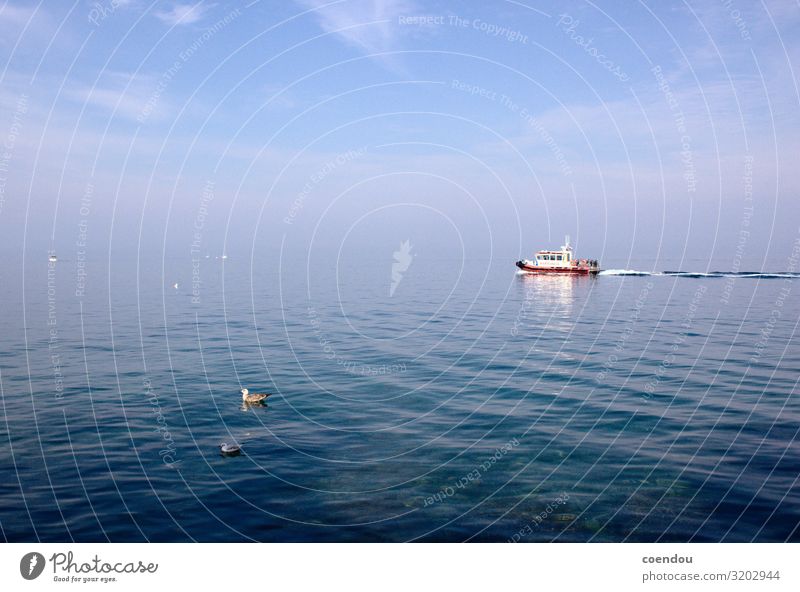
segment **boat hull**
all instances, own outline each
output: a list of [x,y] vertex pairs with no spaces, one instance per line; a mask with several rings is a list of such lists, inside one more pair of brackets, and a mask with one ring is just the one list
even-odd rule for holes
[[535,274],[548,275],[556,274],[563,275],[596,275],[600,270],[595,267],[584,266],[562,267],[550,267],[530,265],[522,261],[517,261],[516,266],[521,270],[527,273]]

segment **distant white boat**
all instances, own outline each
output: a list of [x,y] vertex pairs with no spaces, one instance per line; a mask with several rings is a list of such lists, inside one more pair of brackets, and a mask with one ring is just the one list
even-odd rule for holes
[[55,254],[51,254],[49,257],[49,261],[52,262],[56,262],[57,260],[57,258]]
[[600,271],[598,260],[576,259],[567,234],[564,244],[559,251],[551,250],[542,250],[537,252],[533,260],[523,259],[516,262],[516,266],[523,272],[537,274],[544,274],[551,273],[581,275],[595,275]]
[[220,257],[223,259],[227,259],[228,257],[228,256],[224,254]]

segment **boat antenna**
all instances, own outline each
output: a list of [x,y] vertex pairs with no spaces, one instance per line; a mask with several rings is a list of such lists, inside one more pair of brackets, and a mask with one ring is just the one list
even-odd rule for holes
[[567,233],[567,235],[565,235],[565,243],[564,248],[565,250],[570,248],[570,237]]

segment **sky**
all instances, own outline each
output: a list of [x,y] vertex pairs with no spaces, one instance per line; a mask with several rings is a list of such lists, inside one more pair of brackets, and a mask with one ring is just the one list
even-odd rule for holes
[[800,96],[797,79],[800,42],[800,3],[793,1],[534,2],[497,0],[477,3],[409,0],[299,0],[292,2],[188,2],[123,0],[26,2],[15,0],[0,5],[0,253],[13,258],[55,250],[60,256],[104,258],[119,253],[190,258],[195,253],[248,257],[274,253],[330,253],[356,258],[391,251],[408,239],[418,254],[515,260],[540,248],[557,247],[568,233],[580,255],[617,261],[638,258],[733,262],[737,251],[751,266],[787,269],[794,241],[800,238]]

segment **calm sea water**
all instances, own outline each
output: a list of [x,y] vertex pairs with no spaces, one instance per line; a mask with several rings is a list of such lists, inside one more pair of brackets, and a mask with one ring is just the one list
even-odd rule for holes
[[[392,286],[391,257],[319,265],[263,263],[211,257],[194,268],[188,260],[89,262],[82,277],[76,261],[60,260],[48,277],[48,262],[28,262],[25,269],[3,269],[0,321],[0,385],[2,389],[0,527],[6,541],[411,541],[800,541],[798,349],[798,280],[790,277],[613,275],[585,278],[519,276],[511,261],[414,260]],[[242,407],[239,386],[274,392],[265,407]],[[222,457],[220,442],[239,442],[242,456]],[[693,269],[685,262],[661,269]]]

